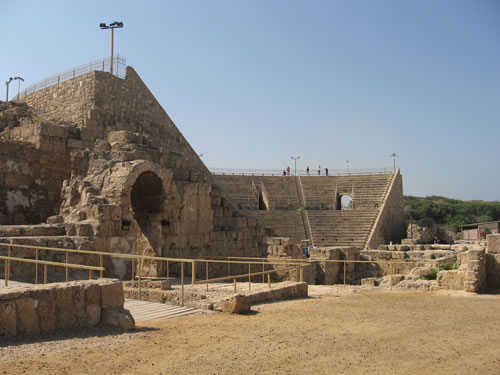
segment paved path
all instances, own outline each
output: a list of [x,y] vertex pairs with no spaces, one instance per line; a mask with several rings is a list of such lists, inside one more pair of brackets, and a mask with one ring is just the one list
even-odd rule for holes
[[124,307],[130,311],[136,322],[161,319],[162,320],[175,318],[188,315],[204,313],[206,310],[194,309],[196,308],[183,307],[176,305],[151,302],[127,299],[125,301]]

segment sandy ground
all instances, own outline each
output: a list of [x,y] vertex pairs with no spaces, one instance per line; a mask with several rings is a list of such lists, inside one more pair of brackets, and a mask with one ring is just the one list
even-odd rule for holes
[[75,337],[69,334],[33,340],[0,340],[0,373],[15,374],[254,374],[500,374],[500,295],[476,295],[457,292],[422,292],[377,290],[349,287],[313,287],[309,291],[313,297],[254,306],[252,313],[245,315],[210,314],[189,316],[173,320],[142,322],[136,332],[123,333],[107,330],[88,331]]

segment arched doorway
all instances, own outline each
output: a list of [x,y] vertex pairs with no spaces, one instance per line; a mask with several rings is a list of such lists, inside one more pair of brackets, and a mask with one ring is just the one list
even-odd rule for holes
[[[131,205],[134,213],[135,227],[137,234],[137,254],[142,255],[161,256],[162,236],[161,224],[163,209],[164,192],[163,191],[162,180],[154,172],[147,171],[140,174],[132,187],[130,195]],[[144,260],[141,274],[145,276],[158,276],[161,271],[159,262],[148,261]]]
[[339,196],[339,197],[337,201],[337,210],[352,210],[353,208],[353,200],[351,196],[347,194],[346,194]]

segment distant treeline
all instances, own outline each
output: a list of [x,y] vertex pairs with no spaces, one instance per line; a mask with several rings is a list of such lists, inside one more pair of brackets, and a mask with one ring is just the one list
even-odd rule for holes
[[416,223],[421,226],[430,226],[434,224],[446,225],[450,229],[458,231],[462,225],[472,223],[492,221],[500,220],[500,202],[468,201],[464,201],[437,196],[422,197],[404,196],[404,210],[407,220],[410,222]]

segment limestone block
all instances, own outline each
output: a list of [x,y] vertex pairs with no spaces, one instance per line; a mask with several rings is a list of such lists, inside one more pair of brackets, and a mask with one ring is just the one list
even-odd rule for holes
[[361,285],[364,286],[376,286],[376,278],[365,278],[361,279]]
[[97,304],[90,304],[86,306],[87,322],[88,326],[91,327],[96,326],[101,320],[101,306]]
[[57,215],[55,216],[51,216],[47,218],[46,222],[49,224],[57,224],[65,222],[63,216]]
[[237,294],[229,298],[224,299],[214,305],[214,310],[229,313],[238,313],[236,314],[244,313],[249,311],[251,306],[247,301],[244,295]]
[[101,299],[101,289],[98,284],[92,283],[88,285],[85,285],[84,287],[86,299],[86,303],[87,305],[96,304],[100,305]]
[[5,174],[5,185],[7,188],[26,189],[30,187],[31,183],[32,182],[30,177],[26,175],[23,175],[15,173],[9,173]]
[[87,318],[85,308],[85,302],[84,291],[79,285],[69,285],[59,285],[54,288],[55,293],[56,325],[56,330],[62,330],[86,327]]
[[123,309],[102,309],[102,319],[103,323],[114,326],[118,327],[124,330],[131,330],[135,328],[135,321],[131,314],[130,314],[129,310]]
[[0,303],[0,337],[4,336],[9,337],[16,336],[17,332],[16,310],[16,306],[15,302],[11,301],[12,302],[6,302]]
[[56,308],[55,297],[53,292],[53,288],[49,286],[50,287],[42,288],[35,290],[30,294],[35,298],[36,304],[36,310],[38,317],[39,326],[42,333],[47,333],[54,332],[56,327]]
[[437,278],[438,286],[443,289],[460,290],[464,290],[465,272],[457,270],[445,271],[443,270],[438,273]]
[[123,284],[118,281],[108,281],[100,284],[101,288],[101,304],[103,308],[108,309],[119,309],[123,308],[124,303],[123,288]]
[[84,145],[82,141],[81,140],[73,139],[72,140],[71,138],[67,140],[67,147],[70,148],[79,149],[83,149],[84,147]]
[[15,301],[16,306],[17,324],[17,330],[19,334],[34,335],[40,335],[40,329],[37,315],[35,309],[35,301],[31,298],[20,298]]
[[487,244],[487,252],[491,254],[500,254],[500,234],[489,234],[486,236]]

